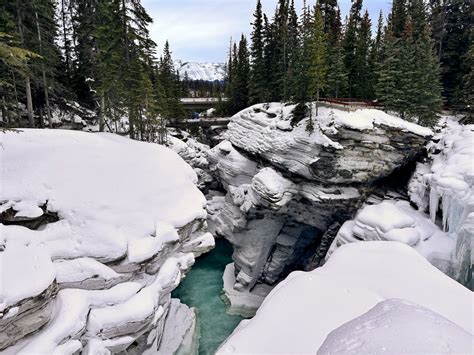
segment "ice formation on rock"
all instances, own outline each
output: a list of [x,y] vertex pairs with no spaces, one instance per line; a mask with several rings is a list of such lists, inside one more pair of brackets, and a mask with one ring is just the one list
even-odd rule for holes
[[453,260],[456,264],[452,266],[450,273],[455,278],[466,284],[472,279],[472,265],[474,260],[471,251],[471,246],[474,236],[474,125],[461,125],[453,118],[445,118],[442,122],[439,131],[429,146],[429,159],[424,163],[419,163],[409,186],[410,199],[423,211],[428,212],[433,222],[440,216],[443,229],[457,240],[453,255]]
[[0,194],[1,275],[0,286],[0,348],[6,353],[28,353],[43,354],[84,352],[93,353],[114,353],[127,350],[141,352],[160,342],[170,305],[170,293],[177,285],[197,256],[213,247],[213,236],[205,231],[206,224],[205,199],[196,186],[197,176],[189,166],[171,150],[157,145],[134,141],[114,135],[55,130],[24,130],[20,132],[5,132],[0,138],[2,148],[0,152],[2,187]]

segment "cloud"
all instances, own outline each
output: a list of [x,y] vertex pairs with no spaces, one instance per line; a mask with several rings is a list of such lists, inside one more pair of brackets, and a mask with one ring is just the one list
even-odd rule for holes
[[[255,8],[256,0],[142,0],[143,5],[154,20],[153,24],[150,30],[152,39],[158,44],[161,52],[165,41],[169,40],[174,58],[190,61],[209,61],[222,62],[226,60],[230,37],[237,40],[243,32],[247,37],[251,30],[252,16]],[[364,3],[371,14],[374,24],[376,24],[379,8],[389,9],[388,1],[372,0],[366,0]],[[271,17],[277,4],[277,0],[262,0],[265,12]],[[339,1],[343,14],[347,13],[350,7],[350,0]],[[303,0],[296,0],[295,4],[298,10],[303,6]],[[314,2],[308,0],[309,5]]]

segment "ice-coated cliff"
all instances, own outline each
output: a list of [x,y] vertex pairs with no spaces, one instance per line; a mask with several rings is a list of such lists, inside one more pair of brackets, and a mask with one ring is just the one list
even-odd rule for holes
[[175,315],[185,314],[192,324],[192,314],[176,303],[171,306],[171,293],[197,256],[213,247],[213,236],[206,232],[205,198],[196,186],[197,176],[189,166],[171,150],[157,145],[134,141],[114,135],[55,130],[23,130],[2,133],[0,154],[2,186],[0,193],[0,263],[2,267],[0,285],[0,353],[11,354],[101,353],[144,353],[148,348],[156,352],[160,346],[174,349],[177,341],[166,332],[168,322],[176,323]]
[[315,118],[315,131],[311,134],[306,131],[308,117],[292,127],[291,123],[294,106],[272,103],[253,106],[232,117],[226,140],[215,147],[207,154],[211,170],[227,192],[226,196],[215,196],[210,202],[208,208],[211,230],[229,240],[234,246],[234,265],[226,270],[226,294],[235,304],[244,305],[247,301],[256,305],[255,295],[261,300],[268,290],[268,286],[274,285],[293,270],[313,269],[321,263],[341,223],[352,218],[368,194],[378,189],[380,179],[388,177],[396,170],[421,155],[425,144],[432,134],[431,130],[405,121],[377,110],[361,110],[351,113],[327,108],[320,108],[319,116]]
[[429,353],[471,353],[473,341],[472,305],[474,300],[472,292],[437,269],[411,247],[399,242],[373,241],[347,244],[337,249],[325,265],[310,272],[294,272],[272,290],[266,298],[253,319],[241,322],[234,332],[220,348],[217,354],[256,354],[261,353],[310,354]]
[[366,206],[359,211],[355,219],[345,222],[339,231],[326,258],[338,247],[346,243],[371,240],[394,240],[410,245],[427,258],[433,265],[460,282],[469,286],[473,262],[471,250],[474,236],[474,125],[461,125],[451,118],[443,121],[438,133],[428,145],[428,159],[424,162],[418,163],[417,167],[408,187],[409,197],[418,210],[409,205],[408,201],[386,201]]

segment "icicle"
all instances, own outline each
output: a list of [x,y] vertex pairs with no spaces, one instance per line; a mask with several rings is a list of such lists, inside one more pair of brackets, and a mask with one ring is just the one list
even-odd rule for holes
[[436,216],[438,208],[439,200],[439,196],[435,188],[432,186],[430,190],[430,200],[429,205],[430,217],[433,223],[437,222],[436,221]]
[[442,199],[442,221],[443,231],[447,231],[448,223],[448,221],[452,219],[451,215],[453,211],[451,209],[451,198],[448,194],[444,194],[443,198]]

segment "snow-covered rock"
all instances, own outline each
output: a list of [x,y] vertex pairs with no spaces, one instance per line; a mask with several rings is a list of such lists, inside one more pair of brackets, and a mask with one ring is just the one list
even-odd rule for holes
[[2,185],[0,192],[0,266],[0,348],[9,353],[51,354],[56,352],[71,353],[82,350],[94,353],[96,348],[104,352],[136,351],[142,352],[153,345],[155,339],[161,337],[170,302],[170,293],[178,284],[197,256],[214,247],[213,238],[206,230],[205,198],[196,186],[197,175],[177,154],[162,146],[134,141],[114,135],[55,130],[27,130],[2,133],[0,154]]
[[[424,307],[417,321],[409,324],[403,322],[401,328],[408,327],[415,332],[420,347],[430,348],[429,353],[437,353],[440,345],[451,344],[453,349],[465,349],[466,343],[473,340],[472,306],[474,299],[472,292],[435,268],[422,256],[410,247],[402,243],[377,241],[353,243],[342,246],[331,257],[325,265],[310,272],[293,272],[267,296],[254,318],[242,321],[233,333],[219,349],[218,354],[241,353],[283,353],[302,354],[317,353],[330,333],[352,320],[362,316],[357,322],[366,324],[364,314],[382,301],[396,298]],[[391,339],[387,346],[393,343],[394,339],[399,343],[397,349],[408,349],[413,341],[413,336],[400,337],[408,331],[399,329],[394,318],[394,325],[398,337]],[[419,334],[430,334],[431,331],[442,332],[444,336],[436,340],[420,339]],[[348,344],[360,334],[364,336],[364,328],[359,329],[360,333],[351,333],[347,340]],[[425,324],[430,323],[430,328],[425,331],[417,328],[415,324]],[[385,324],[383,320],[376,320],[367,326],[375,326]],[[383,335],[387,329],[381,328],[372,331]],[[435,318],[439,325],[433,324],[426,317]],[[405,319],[403,313],[397,312],[399,318]],[[416,313],[421,309],[417,306]],[[368,343],[366,349],[371,349]]]
[[226,73],[225,70],[225,63],[208,63],[192,62],[188,62],[176,61],[176,70],[179,72],[181,80],[185,78],[185,72],[190,80],[213,81],[224,81]]
[[[244,110],[232,117],[225,140],[209,151],[208,158],[211,171],[227,192],[226,197],[214,196],[208,204],[210,230],[228,239],[234,246],[233,256],[235,276],[234,291],[242,292],[247,298],[249,292],[258,292],[257,299],[262,299],[259,285],[274,285],[294,270],[303,270],[317,267],[322,261],[340,225],[346,220],[351,219],[366,197],[378,188],[377,181],[390,175],[396,170],[423,153],[424,145],[433,132],[429,129],[407,122],[378,110],[361,110],[351,113],[325,108],[320,108],[313,133],[307,133],[306,128],[308,117],[291,127],[293,105],[272,103],[255,105]],[[228,289],[226,293],[238,300],[238,296]]]
[[419,145],[425,143],[425,138],[433,134],[431,130],[406,121],[378,110],[366,109],[350,112],[321,107],[316,122],[315,132],[309,135],[306,129],[307,118],[293,128],[290,124],[294,105],[285,105],[277,103],[263,105],[259,104],[248,108],[235,115],[229,124],[228,139],[234,146],[268,161],[275,166],[302,177],[327,183],[344,183],[367,182],[389,174],[409,157],[419,153]]
[[469,283],[472,278],[472,266],[474,259],[471,250],[474,237],[474,125],[461,125],[453,118],[444,118],[437,134],[428,146],[429,152],[429,159],[424,163],[419,163],[409,186],[409,194],[412,201],[423,211],[428,212],[433,222],[440,218],[443,229],[457,241],[454,251],[453,260],[456,264],[452,266],[450,273],[456,279],[465,284]]
[[472,352],[474,337],[458,325],[448,320],[442,316],[424,307],[402,300],[390,299],[379,303],[366,313],[332,331],[318,350],[318,355],[329,354],[354,354],[379,354],[383,353],[396,354],[422,354],[437,353],[468,354]]
[[455,237],[444,232],[422,212],[416,210],[406,201],[395,201],[385,200],[378,204],[368,205],[361,209],[354,220],[347,221],[342,225],[327,254],[326,259],[339,247],[344,244],[362,241],[397,241],[411,246],[435,266],[442,271],[449,274],[453,266],[456,262],[453,258],[453,254],[456,243]]

